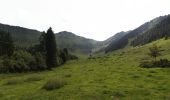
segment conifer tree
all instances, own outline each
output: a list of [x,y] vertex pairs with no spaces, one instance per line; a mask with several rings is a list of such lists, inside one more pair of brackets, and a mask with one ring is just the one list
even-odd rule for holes
[[51,27],[47,30],[46,37],[46,61],[47,67],[49,70],[57,65],[57,50],[55,36],[53,32]]

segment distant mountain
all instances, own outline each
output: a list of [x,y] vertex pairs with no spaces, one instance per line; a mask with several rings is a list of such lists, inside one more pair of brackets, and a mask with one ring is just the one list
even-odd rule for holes
[[170,15],[166,16],[165,16],[163,20],[154,27],[147,31],[143,33],[136,36],[131,43],[132,47],[133,46],[143,45],[149,43],[158,39],[163,38],[168,39],[166,38],[170,37]]
[[[89,39],[79,36],[78,36],[73,33],[64,31],[62,32],[56,33],[56,40],[58,47],[58,48],[62,49],[63,48],[68,48],[71,52],[76,53],[74,52],[85,53],[90,53],[94,47],[96,43],[98,43],[99,42],[91,39]],[[0,30],[5,31],[10,33],[13,38],[13,39],[15,43],[18,47],[22,47],[26,48],[34,45],[38,43],[38,40],[41,34],[41,32],[36,30],[24,28],[23,27],[13,26],[2,24],[0,24]]]
[[129,32],[124,36],[119,39],[119,40],[111,42],[109,46],[105,48],[105,51],[108,52],[123,48],[124,47],[130,42],[137,36],[144,33],[153,28],[157,25],[168,16],[160,16],[162,17],[158,17],[152,20],[151,21],[144,24],[133,30]]
[[83,38],[85,37],[78,36],[73,33],[65,31],[61,32],[60,32],[56,34],[56,38],[58,46],[61,48],[67,48],[71,51],[74,52],[86,53],[90,53],[95,46],[96,42],[97,43],[99,42],[91,39]]
[[38,43],[38,39],[41,34],[42,33],[36,30],[24,28],[23,27],[13,26],[2,24],[0,24],[0,30],[5,31],[10,33],[13,38],[14,41],[17,46],[25,47],[29,47],[30,46]]
[[[91,52],[104,52],[102,51],[108,52],[123,48],[128,45],[136,46],[145,44],[155,40],[166,36],[170,36],[170,15],[166,15],[168,16],[161,16],[154,19],[146,23],[131,31],[125,32],[120,32],[109,38],[104,41],[97,41],[95,40],[82,37],[70,32],[65,31],[54,34],[56,35],[56,40],[58,47],[58,48],[63,49],[61,48],[66,48],[73,53],[81,53],[88,54]],[[33,29],[29,29],[21,27],[16,26],[12,26],[3,24],[0,24],[0,30],[8,32],[12,35],[14,41],[17,46],[26,48],[34,45],[38,43],[38,40],[41,34],[41,32]]]
[[95,44],[95,48],[92,50],[95,52],[104,52],[106,47],[107,47],[111,44],[109,43],[115,42],[122,38],[124,36],[130,32],[126,32],[122,31],[122,32],[117,33],[109,38],[103,41],[101,41]]

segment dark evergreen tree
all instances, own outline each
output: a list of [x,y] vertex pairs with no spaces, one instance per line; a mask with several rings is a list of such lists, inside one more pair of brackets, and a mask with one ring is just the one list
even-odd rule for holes
[[51,27],[47,30],[46,39],[46,61],[47,67],[49,70],[57,65],[57,50],[55,36],[53,32]]

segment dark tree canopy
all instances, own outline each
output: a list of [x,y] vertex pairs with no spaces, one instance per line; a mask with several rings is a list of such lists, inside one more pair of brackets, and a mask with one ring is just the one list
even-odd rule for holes
[[47,30],[46,37],[46,53],[47,51],[46,56],[46,62],[48,69],[50,69],[56,66],[57,64],[57,50],[55,36],[53,32],[51,27]]

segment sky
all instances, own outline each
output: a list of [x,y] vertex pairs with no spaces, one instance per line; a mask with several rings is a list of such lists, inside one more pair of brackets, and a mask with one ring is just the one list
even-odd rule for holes
[[44,31],[51,27],[55,33],[62,31],[67,31],[75,33],[77,35],[101,41],[106,39],[112,36],[118,32],[131,30],[136,28],[142,24],[156,17],[165,15],[170,14],[170,0],[0,0],[0,23],[24,27],[41,31]]

